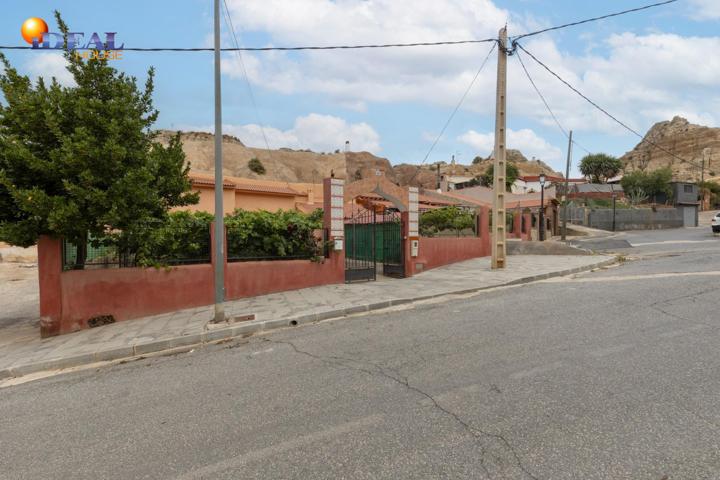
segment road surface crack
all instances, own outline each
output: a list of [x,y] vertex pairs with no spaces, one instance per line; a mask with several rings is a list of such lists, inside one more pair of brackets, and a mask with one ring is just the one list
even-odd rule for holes
[[[483,437],[491,438],[501,443],[512,455],[518,468],[528,477],[534,480],[539,479],[525,467],[520,456],[512,445],[503,435],[486,431],[472,425],[465,421],[457,414],[443,406],[431,395],[418,387],[411,385],[407,377],[402,375],[396,370],[386,368],[373,362],[331,355],[318,355],[298,348],[293,342],[281,340],[274,340],[263,336],[263,341],[290,346],[295,353],[309,357],[332,366],[340,365],[372,376],[380,375],[413,392],[429,400],[435,408],[458,423],[469,435],[473,437],[480,448],[480,464],[487,477],[492,478],[485,463],[485,447],[482,442]],[[386,371],[391,370],[394,375]],[[368,364],[373,368],[367,368]]]

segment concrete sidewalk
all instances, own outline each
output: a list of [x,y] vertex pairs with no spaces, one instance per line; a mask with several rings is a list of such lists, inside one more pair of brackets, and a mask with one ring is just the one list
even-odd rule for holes
[[429,271],[412,278],[399,280],[380,277],[374,282],[325,286],[255,297],[226,303],[226,312],[230,318],[254,313],[255,321],[214,326],[208,324],[213,314],[213,306],[196,308],[123,322],[47,339],[40,339],[38,334],[30,338],[24,329],[21,333],[11,328],[0,328],[0,379],[21,376],[32,373],[125,358],[207,343],[293,325],[297,325],[419,301],[450,294],[465,294],[490,288],[517,284],[584,271],[611,264],[616,259],[606,256],[547,256],[521,255],[509,257],[508,268],[501,271],[491,271],[488,258],[476,259]]

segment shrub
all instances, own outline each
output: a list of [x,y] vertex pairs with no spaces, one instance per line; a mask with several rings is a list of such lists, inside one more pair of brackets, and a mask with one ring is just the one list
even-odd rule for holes
[[317,210],[310,214],[306,214],[296,211],[280,211],[273,213],[265,211],[247,211],[239,209],[224,218],[228,234],[228,257],[236,259],[298,257],[308,258],[319,256],[321,247],[315,235],[315,231],[322,228],[322,210]]
[[140,244],[134,249],[136,256],[136,264],[143,266],[158,266],[191,261],[208,261],[210,257],[210,225],[214,218],[212,214],[205,212],[194,212],[181,211],[168,214],[167,219],[160,223],[149,227]]
[[458,235],[464,230],[469,229],[473,229],[475,224],[474,215],[455,206],[451,206],[424,212],[420,217],[420,235],[427,237],[433,237],[445,231],[453,231]]
[[257,158],[252,158],[248,163],[248,168],[253,172],[259,175],[263,175],[267,172],[264,166],[261,161]]

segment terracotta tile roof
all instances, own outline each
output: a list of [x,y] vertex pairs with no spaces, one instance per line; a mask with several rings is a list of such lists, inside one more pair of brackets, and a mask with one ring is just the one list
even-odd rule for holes
[[[492,189],[484,187],[473,187],[470,188],[448,192],[444,194],[480,206],[484,206],[492,208],[494,198]],[[505,198],[505,203],[506,209],[540,207],[541,196],[539,192],[530,194],[518,194],[506,193]],[[554,187],[545,190],[544,200],[547,204],[555,200],[556,196],[556,191]]]
[[323,204],[321,203],[303,203],[297,202],[296,205],[296,209],[304,213],[311,213],[318,209],[323,209]]
[[302,193],[287,187],[251,184],[244,184],[235,184],[236,190],[257,193],[267,193],[290,196],[302,195]]
[[[200,185],[214,187],[215,185],[214,179],[205,178],[196,176],[192,174],[189,177],[192,185]],[[236,186],[234,183],[224,180],[223,185],[224,188],[235,188]]]

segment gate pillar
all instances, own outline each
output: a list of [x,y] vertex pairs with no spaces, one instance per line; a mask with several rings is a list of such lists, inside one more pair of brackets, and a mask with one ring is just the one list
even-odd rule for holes
[[414,275],[415,269],[416,257],[412,257],[413,252],[411,246],[413,241],[419,241],[419,189],[416,187],[408,187],[408,211],[403,213],[402,217],[403,225],[403,233],[402,237],[404,257],[404,269],[406,278]]
[[330,260],[335,268],[335,271],[340,281],[344,281],[344,252],[345,248],[344,241],[344,181],[340,179],[330,178],[323,179],[323,204],[324,220],[323,225],[328,233],[328,240],[335,244],[330,249]]

